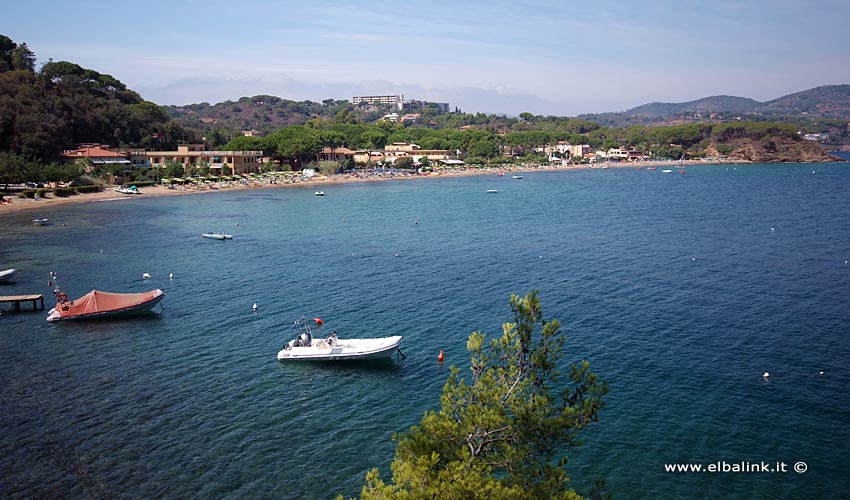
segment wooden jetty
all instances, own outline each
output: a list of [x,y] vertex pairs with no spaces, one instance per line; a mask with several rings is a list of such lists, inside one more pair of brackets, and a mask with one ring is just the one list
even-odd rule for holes
[[44,309],[44,294],[31,294],[29,295],[0,296],[0,303],[14,303],[15,311],[17,312],[21,312],[21,302],[31,301],[33,305],[33,311],[37,310],[37,302],[40,302],[40,309]]

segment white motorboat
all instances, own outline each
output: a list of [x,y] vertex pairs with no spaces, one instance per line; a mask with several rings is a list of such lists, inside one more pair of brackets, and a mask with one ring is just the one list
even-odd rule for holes
[[512,179],[521,179],[524,177],[521,175],[514,175],[513,174]]
[[317,196],[323,196],[325,195],[323,191],[316,191],[315,194]]
[[[327,338],[314,338],[307,318],[302,316],[294,322],[296,338],[287,342],[277,355],[278,361],[324,361],[347,360],[362,360],[388,358],[398,351],[402,336],[394,336],[378,338],[362,338],[342,339],[338,338],[335,330]],[[313,320],[321,325],[321,320],[317,319]]]
[[489,189],[485,192],[490,193],[498,193],[498,190],[494,189]]
[[211,233],[204,233],[203,232],[202,237],[206,238],[222,240],[229,239],[233,239],[233,235],[221,233],[215,233],[209,232]]
[[48,225],[49,222],[47,218],[43,218],[41,219],[34,219],[33,218],[32,223],[37,226],[44,226]]
[[13,269],[9,269],[1,271],[0,272],[0,283],[6,283],[11,282],[16,271],[16,269],[12,268]]
[[135,185],[131,186],[122,186],[118,188],[115,188],[114,191],[124,194],[141,194],[141,193]]

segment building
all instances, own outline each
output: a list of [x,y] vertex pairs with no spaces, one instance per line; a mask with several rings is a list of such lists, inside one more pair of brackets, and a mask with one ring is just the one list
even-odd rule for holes
[[186,167],[191,165],[195,166],[206,164],[214,171],[227,174],[258,173],[259,167],[263,160],[262,151],[205,151],[203,144],[191,144],[179,145],[176,151],[150,151],[142,149],[110,149],[107,145],[95,144],[80,144],[76,149],[63,151],[60,158],[66,162],[74,162],[80,159],[86,160],[88,164],[86,172],[90,173],[99,165],[123,165],[125,173],[135,169],[164,167],[167,162],[179,163]]
[[395,105],[395,104],[403,101],[403,95],[378,95],[374,96],[354,96],[352,99],[352,104],[357,105],[361,103],[374,104],[384,104]]
[[131,168],[132,163],[124,154],[107,149],[109,145],[93,144],[80,144],[77,149],[70,150],[66,150],[61,153],[61,160],[65,162],[75,162],[81,159],[85,161],[87,165],[84,169],[87,173],[91,173],[97,166],[106,165],[122,165],[127,169]]
[[143,156],[148,159],[152,167],[163,167],[168,162],[181,163],[184,167],[192,165],[196,166],[205,163],[213,171],[217,170],[222,173],[238,175],[244,173],[259,173],[259,169],[263,156],[263,151],[206,151],[203,144],[186,144],[178,146],[177,151],[142,151]]
[[355,152],[345,147],[332,148],[324,147],[318,157],[319,161],[334,161],[341,162],[354,157]]
[[[393,162],[398,158],[409,156],[417,163],[424,157],[433,162],[438,162],[441,160],[457,160],[457,151],[447,150],[424,150],[417,144],[398,142],[385,146],[383,154],[385,161]],[[356,156],[354,161],[358,161]]]
[[588,145],[585,144],[581,145],[567,145],[562,152],[569,153],[571,157],[578,158],[582,158],[591,153],[593,149]]
[[397,103],[398,111],[417,112],[421,112],[429,107],[433,108],[442,113],[449,113],[449,103],[441,103],[417,100],[407,100]]

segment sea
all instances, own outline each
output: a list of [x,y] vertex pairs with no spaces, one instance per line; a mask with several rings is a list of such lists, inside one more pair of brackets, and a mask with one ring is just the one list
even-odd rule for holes
[[[511,318],[509,296],[538,290],[545,319],[559,318],[567,338],[562,368],[585,359],[610,388],[598,422],[581,431],[582,445],[565,451],[572,487],[584,494],[601,478],[615,498],[844,499],[850,490],[850,170],[845,163],[687,166],[687,172],[624,168],[524,172],[522,179],[489,175],[409,179],[321,186],[326,196],[314,196],[315,186],[214,192],[186,196],[130,198],[0,214],[0,269],[17,268],[16,283],[0,286],[0,295],[44,293],[50,309],[51,273],[72,299],[94,289],[126,293],[161,288],[167,295],[151,316],[115,320],[47,323],[45,311],[16,313],[5,304],[0,327],[0,498],[251,498],[322,499],[358,496],[370,468],[389,478],[396,435],[419,423],[425,412],[436,409],[452,365],[468,373],[467,337],[475,331],[496,337]],[[293,335],[292,324],[301,315],[325,321],[319,332],[337,330],[340,338],[403,335],[402,354],[382,363],[291,364],[278,362],[275,355]],[[201,238],[208,230],[234,234],[232,241]],[[33,218],[49,218],[50,226],[33,226]]]

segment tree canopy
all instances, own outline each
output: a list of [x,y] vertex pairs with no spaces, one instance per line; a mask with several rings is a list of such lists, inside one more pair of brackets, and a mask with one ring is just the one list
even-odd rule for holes
[[390,482],[383,482],[376,468],[367,474],[361,497],[368,500],[387,499],[452,498],[477,499],[577,499],[582,497],[568,486],[566,452],[578,444],[578,434],[587,425],[597,420],[608,385],[590,370],[586,361],[570,366],[565,379],[561,372],[565,340],[559,320],[545,321],[536,290],[523,297],[512,295],[510,302],[515,321],[503,325],[502,336],[488,341],[485,334],[476,332],[469,336],[470,369],[466,376],[454,366],[441,396],[439,411],[428,411],[417,426],[396,437],[397,447]]

